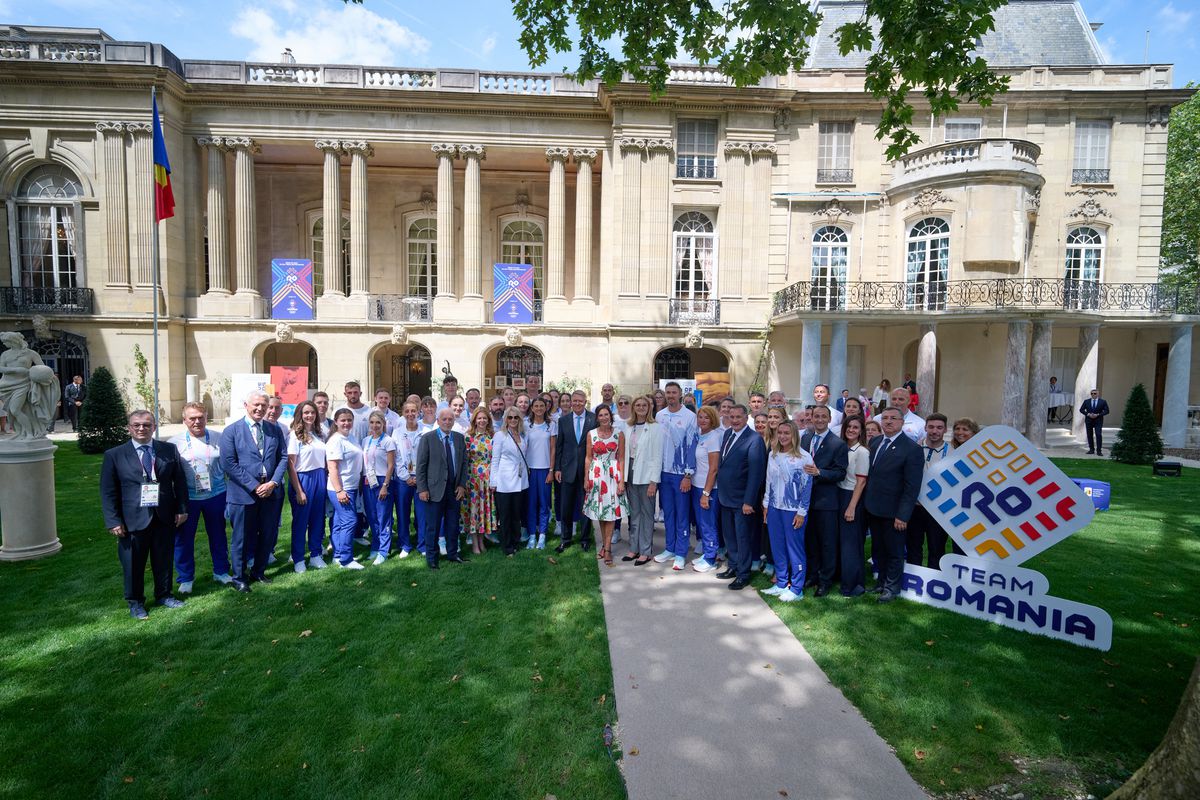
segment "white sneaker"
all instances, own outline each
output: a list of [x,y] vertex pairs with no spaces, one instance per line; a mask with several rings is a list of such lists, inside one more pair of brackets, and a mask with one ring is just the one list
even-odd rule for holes
[[685,566],[685,557],[676,556],[673,561],[672,569],[675,571],[682,571]]
[[778,599],[782,602],[793,602],[802,599],[802,595],[796,594],[789,589],[785,589],[778,595]]
[[545,534],[539,534],[537,544],[537,549],[544,550],[546,545],[546,538]]
[[309,566],[316,569],[323,569],[328,566],[324,559],[320,556],[312,556],[309,560]]
[[716,566],[703,558],[692,561],[692,570],[699,573],[705,573],[710,572],[716,569]]
[[653,560],[657,563],[664,563],[675,558],[674,553],[668,550],[664,550],[655,556]]
[[214,573],[213,577],[216,582],[223,584],[229,584],[233,579],[229,574],[225,573],[218,574]]
[[376,566],[385,563],[386,559],[386,555],[379,553],[371,563]]
[[776,585],[772,585],[769,589],[760,590],[763,595],[770,596],[778,596],[787,590]]
[[363,565],[356,561],[352,560],[344,564],[340,562],[334,562],[341,568],[353,570],[360,570],[364,569]]
[[307,568],[303,560],[298,562],[294,562],[294,571],[298,574],[306,572]]
[[446,545],[446,541],[444,537],[439,537],[438,542],[439,553],[442,557],[447,555]]
[[185,582],[180,582],[178,589],[179,594],[188,594],[192,593],[193,589],[193,581],[187,581]]
[[411,550],[402,550],[397,557],[403,559],[409,557]]
[[531,550],[535,549],[537,545],[538,537],[534,535],[530,535],[527,540],[527,544],[526,549]]

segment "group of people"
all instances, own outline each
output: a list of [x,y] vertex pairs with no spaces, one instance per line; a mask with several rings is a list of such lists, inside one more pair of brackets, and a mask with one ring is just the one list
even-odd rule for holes
[[[217,434],[207,429],[205,408],[194,402],[183,407],[184,432],[166,442],[154,441],[154,418],[143,410],[129,415],[130,443],[106,452],[101,483],[106,523],[119,542],[131,615],[146,616],[142,574],[149,558],[159,603],[176,605],[171,579],[173,565],[181,594],[191,593],[195,577],[194,538],[203,517],[216,580],[248,593],[255,582],[269,583],[285,499],[291,506],[290,562],[296,573],[330,566],[355,570],[419,552],[431,570],[445,562],[465,563],[461,537],[478,556],[493,543],[507,555],[546,548],[554,518],[558,553],[577,544],[614,566],[614,546],[625,532],[629,546],[620,560],[640,567],[651,561],[718,575],[737,591],[746,587],[755,568],[774,578],[767,592],[791,603],[811,587],[818,598],[838,588],[845,597],[865,594],[872,572],[881,603],[897,597],[905,562],[937,567],[949,539],[916,499],[924,474],[980,430],[971,418],[918,417],[909,386],[833,398],[827,385],[813,387],[812,401],[790,414],[784,392],[751,393],[745,406],[731,397],[700,405],[674,381],[653,394],[617,396],[612,384],[602,386],[600,403],[590,408],[587,393],[504,389],[485,403],[475,388],[462,395],[452,375],[443,382],[443,400],[410,395],[395,412],[388,390],[377,390],[369,406],[357,381],[344,385],[345,400],[330,417],[330,397],[323,391],[296,406],[290,426],[280,424],[281,400],[255,391],[244,399],[245,416]],[[656,520],[664,523],[665,547],[655,554],[652,543]],[[355,558],[355,544],[368,550],[364,559]]]

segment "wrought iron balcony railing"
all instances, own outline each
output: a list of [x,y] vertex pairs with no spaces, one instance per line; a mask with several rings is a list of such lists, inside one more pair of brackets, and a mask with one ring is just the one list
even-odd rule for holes
[[914,283],[898,282],[851,282],[832,280],[800,281],[775,293],[774,314],[848,311],[943,312],[990,309],[1141,312],[1168,315],[1200,315],[1200,288],[1195,284],[1172,285],[1161,283],[1106,283],[1068,279],[1035,279],[1002,278]]
[[25,314],[33,313],[54,314],[89,315],[94,313],[94,293],[92,289],[84,288],[67,288],[1,287],[0,292],[0,313]]
[[1110,169],[1072,169],[1072,184],[1106,184],[1110,182]]
[[415,322],[430,322],[433,318],[433,298],[419,295],[373,295],[368,306],[368,321]]
[[817,183],[842,183],[846,184],[853,183],[853,169],[817,169]]
[[715,161],[709,159],[684,157],[677,160],[676,167],[676,177],[687,179],[714,179],[716,175],[716,168]]
[[708,325],[720,325],[720,301],[713,299],[670,299],[669,304],[669,325],[691,325],[695,324]]

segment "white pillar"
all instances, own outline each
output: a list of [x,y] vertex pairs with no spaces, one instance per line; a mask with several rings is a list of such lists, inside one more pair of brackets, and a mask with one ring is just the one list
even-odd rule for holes
[[937,384],[937,336],[935,323],[923,323],[921,327],[921,335],[918,345],[916,382],[919,398],[917,414],[925,418],[937,408],[936,388]]
[[106,238],[107,276],[107,285],[128,287],[130,283],[129,242],[129,223],[127,207],[127,182],[124,132],[127,126],[121,122],[101,122],[95,124],[102,140],[104,176],[104,199]]
[[1027,394],[1028,400],[1026,411],[1027,438],[1037,447],[1045,447],[1047,420],[1049,404],[1049,382],[1051,367],[1053,322],[1049,320],[1038,320],[1033,323],[1032,342],[1030,354],[1029,383]]
[[1079,327],[1079,341],[1078,368],[1074,387],[1075,401],[1075,412],[1072,417],[1072,431],[1078,443],[1086,442],[1086,433],[1083,415],[1077,410],[1092,388],[1098,388],[1098,358],[1100,327],[1098,323]]
[[0,504],[5,514],[0,545],[0,561],[15,561],[39,558],[54,554],[63,548],[57,536],[54,459],[57,446],[43,437],[30,441],[0,440]]
[[344,148],[351,156],[350,241],[351,295],[366,296],[370,293],[369,279],[369,226],[368,221],[369,203],[367,159],[373,155],[373,148],[364,141],[342,142]]
[[154,283],[152,251],[152,234],[154,207],[152,129],[150,123],[128,123],[127,128],[132,135],[131,144],[134,158],[133,183],[130,189],[133,201],[133,211],[131,215],[132,231],[133,275],[136,285],[150,288]]
[[835,401],[839,397],[842,389],[850,389],[851,395],[857,397],[857,389],[847,386],[846,382],[848,343],[848,321],[832,321],[831,326],[829,365],[829,377],[831,401]]
[[207,178],[206,197],[208,252],[209,294],[228,295],[230,284],[228,253],[228,237],[226,152],[223,140],[218,137],[201,137],[196,141],[205,148],[207,159]]
[[547,238],[547,274],[546,295],[547,301],[565,301],[564,282],[565,238],[565,163],[570,153],[566,147],[546,147],[546,158],[550,165]]
[[481,145],[467,145],[459,145],[458,151],[465,160],[465,176],[463,214],[463,262],[464,278],[463,295],[467,298],[482,298],[482,273],[483,269],[481,250],[482,213],[481,204],[481,163],[486,156],[485,148]]
[[[745,291],[748,296],[769,297],[769,279],[767,261],[772,188],[771,175],[778,149],[774,143],[754,143],[751,147],[751,162],[746,189],[750,197],[744,200],[750,211],[749,236],[743,238],[743,257],[747,266],[744,278]],[[834,399],[839,396],[840,389],[848,387],[834,386],[832,390]]]
[[821,382],[820,378],[822,339],[822,322],[818,320],[811,320],[805,319],[802,324],[800,384],[798,397],[802,403],[808,403],[815,385]]
[[457,154],[457,146],[453,144],[433,144],[431,150],[438,156],[437,213],[437,288],[438,298],[453,299],[455,293],[454,278],[454,207],[453,162]]
[[622,186],[620,240],[620,274],[618,289],[619,295],[640,296],[641,208],[641,188],[642,156],[646,148],[645,139],[625,138],[618,140],[616,145],[621,154],[622,164]]
[[[746,164],[752,148],[752,143],[731,141],[724,144],[724,169],[721,206],[722,220],[744,220],[746,216],[744,206]],[[720,296],[725,299],[736,299],[745,296],[745,279],[742,246],[743,233],[740,224],[722,226],[718,244],[718,268],[720,272]],[[811,395],[812,384],[802,385],[802,400],[806,403]]]
[[572,154],[578,166],[576,189],[575,214],[575,244],[573,301],[591,301],[592,214],[592,166],[597,156],[597,150],[590,148],[572,149]]
[[1191,377],[1190,372],[1192,356],[1192,324],[1185,324],[1174,327],[1171,332],[1164,397],[1162,427],[1162,437],[1165,446],[1181,448],[1187,446],[1187,434],[1189,394]]
[[323,228],[322,251],[323,279],[322,292],[324,296],[345,296],[345,280],[341,241],[341,187],[340,158],[342,154],[342,142],[335,140],[317,140],[314,146],[323,153]]
[[1001,423],[1023,432],[1025,428],[1026,408],[1028,401],[1028,344],[1030,324],[1026,319],[1015,319],[1008,322],[1004,385],[1002,402]]
[[233,148],[235,153],[235,264],[237,280],[236,294],[259,297],[256,241],[256,211],[254,165],[254,156],[260,149],[254,141],[246,136],[226,139],[227,144]]

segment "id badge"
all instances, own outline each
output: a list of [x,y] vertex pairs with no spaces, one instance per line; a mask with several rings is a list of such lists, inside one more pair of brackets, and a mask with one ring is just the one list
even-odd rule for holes
[[202,492],[207,492],[211,490],[212,486],[211,478],[208,470],[202,467],[195,470],[196,485],[198,490]]
[[366,472],[366,478],[369,486],[373,489],[377,487],[379,482],[376,474],[373,469]]
[[140,507],[157,507],[159,504],[159,483],[144,483],[141,485],[140,498]]

